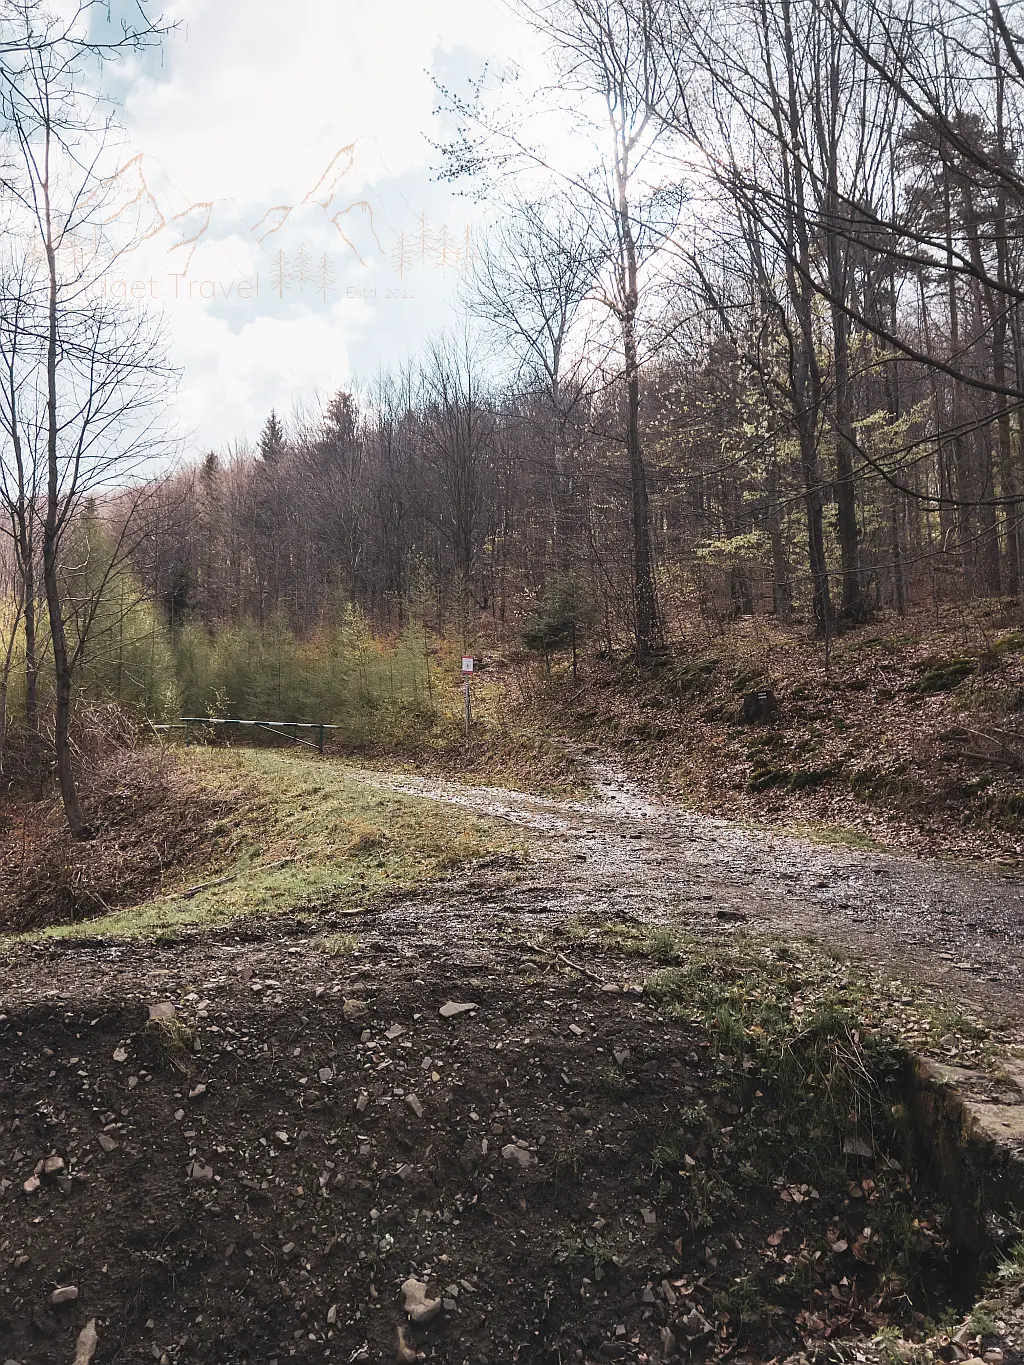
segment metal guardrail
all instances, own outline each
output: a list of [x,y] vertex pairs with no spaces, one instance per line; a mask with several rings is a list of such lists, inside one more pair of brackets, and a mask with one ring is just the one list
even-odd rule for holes
[[[295,743],[315,748],[323,755],[325,744],[325,732],[341,727],[333,724],[250,719],[199,717],[180,717],[177,722],[155,724],[153,728],[158,731],[181,728],[186,731],[186,744],[190,742],[190,733],[193,727],[224,726],[249,727],[271,733]],[[301,729],[318,731],[317,740],[305,739],[288,731]]]

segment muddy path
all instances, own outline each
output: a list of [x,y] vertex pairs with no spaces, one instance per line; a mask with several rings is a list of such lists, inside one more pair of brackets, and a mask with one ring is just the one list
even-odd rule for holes
[[776,833],[689,811],[658,801],[610,767],[595,766],[594,797],[584,800],[557,800],[493,787],[469,786],[441,779],[365,772],[366,782],[461,806],[505,821],[534,835],[531,878],[511,885],[505,895],[481,901],[471,885],[444,902],[445,931],[475,935],[496,916],[526,926],[549,926],[566,917],[676,924],[680,929],[721,931],[723,924],[745,923],[754,930],[813,936],[838,950],[863,954],[896,971],[926,977],[960,997],[993,1009],[1006,1023],[1024,1024],[1024,876],[1019,871],[892,855]]

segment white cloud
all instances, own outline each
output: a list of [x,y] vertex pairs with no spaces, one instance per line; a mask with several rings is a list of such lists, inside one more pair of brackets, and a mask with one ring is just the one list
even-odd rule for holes
[[468,201],[432,179],[430,138],[437,138],[436,92],[427,70],[437,62],[473,74],[488,60],[536,61],[528,34],[500,0],[386,0],[372,5],[356,0],[171,0],[167,12],[180,26],[166,41],[163,56],[135,67],[122,91],[131,152],[140,156],[127,173],[121,197],[143,216],[150,237],[123,267],[123,280],[167,309],[173,360],[185,371],[179,410],[190,448],[205,449],[257,433],[271,405],[281,410],[409,357],[429,331],[448,322],[461,245],[474,210]]

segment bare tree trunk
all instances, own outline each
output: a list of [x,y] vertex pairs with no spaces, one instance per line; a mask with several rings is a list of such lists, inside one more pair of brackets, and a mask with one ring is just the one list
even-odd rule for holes
[[55,711],[54,740],[59,785],[66,815],[73,838],[80,839],[91,835],[81,807],[73,768],[70,739],[72,667],[69,657],[59,578],[60,497],[59,436],[57,403],[58,299],[57,259],[54,243],[49,187],[49,157],[51,138],[47,128],[45,139],[46,168],[43,184],[45,223],[45,249],[48,277],[48,302],[46,348],[47,458],[47,495],[43,537],[43,573],[52,645],[55,685]]
[[640,434],[640,371],[636,332],[638,300],[638,273],[636,247],[628,200],[626,172],[620,161],[617,178],[622,284],[622,316],[621,321],[627,409],[626,440],[630,479],[633,582],[636,651],[638,660],[645,660],[664,645],[664,635],[656,595],[651,537],[649,499],[646,468]]

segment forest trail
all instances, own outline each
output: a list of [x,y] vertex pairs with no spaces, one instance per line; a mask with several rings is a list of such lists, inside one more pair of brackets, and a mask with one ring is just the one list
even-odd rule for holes
[[[1020,881],[1000,874],[819,845],[689,813],[650,799],[611,770],[599,770],[593,798],[567,801],[434,779],[361,770],[367,785],[460,805],[529,832],[529,856],[495,854],[412,896],[189,928],[162,936],[24,942],[0,959],[0,1067],[13,1121],[0,1136],[0,1205],[11,1272],[0,1287],[0,1356],[25,1365],[71,1359],[78,1334],[95,1322],[101,1343],[95,1360],[368,1362],[425,1357],[460,1365],[677,1362],[746,1344],[762,1359],[785,1357],[808,1342],[874,1334],[906,1298],[879,1300],[912,1223],[919,1306],[933,1318],[953,1301],[942,1212],[925,1184],[904,1174],[887,1063],[854,1037],[857,1086],[869,1074],[872,1142],[848,1153],[847,1117],[824,1143],[816,1096],[832,1094],[810,1051],[796,1064],[818,1081],[788,1093],[749,1032],[742,1066],[720,1043],[711,1011],[663,1008],[647,961],[588,928],[661,924],[720,943],[743,928],[778,933],[791,942],[747,955],[744,984],[777,1015],[786,1049],[803,1049],[818,997],[861,987],[792,940],[802,934],[874,957],[907,982],[916,974],[1020,1026]],[[428,1288],[430,1318],[411,1322],[402,1304],[405,1284]],[[704,962],[713,993],[732,990],[736,957]],[[883,985],[857,1008],[889,1017],[902,992]],[[806,1278],[805,1252],[813,1256],[827,1291]],[[976,1058],[976,1045],[954,1037],[957,1060]]]
[[[715,931],[740,923],[754,931],[813,936],[828,946],[863,954],[892,970],[930,979],[959,998],[993,1007],[1009,1023],[1024,1022],[1024,875],[1013,869],[900,856],[761,829],[674,806],[651,796],[611,765],[596,763],[592,798],[565,800],[436,778],[363,771],[362,780],[402,792],[454,804],[529,830],[537,837],[529,877],[480,899],[476,883],[467,879],[461,898],[446,884],[444,906],[438,905],[438,933],[474,935],[504,919],[522,928],[550,929],[559,919],[669,924],[683,931]],[[424,922],[423,902],[393,906],[384,915]]]

